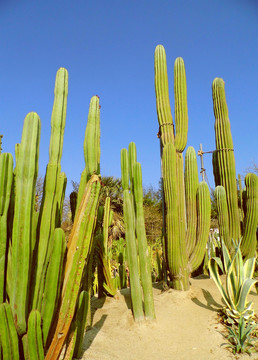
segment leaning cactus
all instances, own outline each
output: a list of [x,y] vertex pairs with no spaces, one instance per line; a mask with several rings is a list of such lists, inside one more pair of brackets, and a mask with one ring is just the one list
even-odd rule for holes
[[[225,230],[228,234],[224,240],[232,253],[234,250],[233,240],[238,242],[242,237],[241,246],[242,256],[251,257],[255,256],[256,246],[256,229],[258,221],[258,177],[254,174],[247,174],[245,180],[246,188],[244,192],[246,197],[242,197],[241,183],[240,186],[240,206],[245,209],[244,213],[238,207],[238,193],[236,177],[234,151],[227,106],[223,79],[219,78],[215,78],[212,85],[212,91],[215,122],[215,128],[216,150],[213,154],[213,169],[216,186],[224,186],[226,201],[223,206],[223,214],[219,214],[219,223],[220,231],[225,238]],[[214,193],[219,196],[221,189]],[[221,201],[217,196],[217,204]],[[242,215],[244,215],[243,221],[241,225]],[[224,227],[227,222],[227,228]],[[243,230],[241,234],[241,227]]]
[[163,203],[165,239],[165,245],[163,248],[167,262],[172,287],[176,289],[185,290],[189,288],[189,274],[198,268],[202,261],[205,253],[205,247],[208,239],[210,222],[210,197],[208,187],[205,181],[199,184],[195,150],[191,147],[187,149],[185,160],[185,175],[183,169],[183,152],[187,142],[188,120],[186,79],[183,58],[177,58],[174,67],[175,122],[174,127],[169,98],[166,58],[164,47],[158,44],[155,51],[155,82],[157,113],[159,124],[159,134],[161,146],[162,175],[163,187]]
[[98,175],[92,175],[85,189],[82,200],[76,215],[73,227],[68,244],[68,248],[62,294],[62,298],[56,330],[46,356],[46,359],[54,359],[58,357],[62,349],[62,347],[66,339],[73,316],[75,312],[75,307],[79,292],[81,280],[83,274],[84,264],[88,254],[91,238],[95,227],[100,188],[100,180]]

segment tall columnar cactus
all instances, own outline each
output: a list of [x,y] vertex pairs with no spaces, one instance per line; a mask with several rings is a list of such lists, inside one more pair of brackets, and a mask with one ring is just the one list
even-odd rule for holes
[[7,238],[7,217],[11,196],[12,185],[13,177],[13,159],[11,154],[7,153],[2,153],[4,154],[0,154],[0,304],[5,300],[5,294],[4,287],[6,279],[6,252],[8,239]]
[[77,211],[84,191],[85,186],[91,175],[96,174],[100,175],[100,112],[99,97],[94,95],[91,99],[89,109],[87,125],[86,127],[84,141],[84,150],[85,168],[81,175],[80,184],[78,194],[76,211]]
[[[0,357],[4,356],[4,359],[43,359],[45,353],[48,359],[57,359],[66,341],[70,340],[69,334],[73,316],[81,311],[79,296],[82,290],[82,280],[85,264],[89,263],[89,253],[91,249],[100,192],[100,176],[95,174],[99,169],[99,124],[95,131],[95,144],[87,147],[87,159],[96,159],[91,161],[91,176],[83,186],[83,192],[69,241],[66,245],[64,233],[60,227],[66,182],[66,176],[61,171],[61,160],[67,101],[68,75],[66,69],[60,68],[57,73],[55,88],[55,97],[52,115],[49,158],[44,185],[42,202],[36,205],[36,183],[38,168],[40,128],[40,119],[36,113],[30,113],[25,117],[21,143],[15,147],[16,167],[14,171],[11,154],[0,154],[0,302],[6,301],[0,305]],[[76,321],[76,334],[81,330],[80,340],[84,329],[84,323]],[[81,342],[76,345],[78,353]],[[10,240],[7,247],[7,239]]]
[[62,298],[56,330],[45,359],[57,359],[61,351],[69,330],[75,311],[76,304],[78,296],[85,263],[88,253],[93,232],[95,227],[100,188],[100,180],[98,175],[93,175],[87,184],[78,210],[75,219],[73,228],[69,239],[67,256],[65,270],[65,274],[62,292]]
[[[223,186],[225,190],[223,195],[227,201],[223,200],[223,207],[219,207],[220,232],[225,238],[225,230],[227,235],[224,240],[231,252],[234,252],[234,245],[231,240],[238,242],[242,237],[241,246],[242,256],[251,257],[255,256],[256,244],[256,230],[258,219],[258,177],[254,174],[247,174],[245,180],[246,188],[244,192],[246,196],[241,200],[242,196],[242,192],[240,187],[240,194],[241,206],[245,209],[244,214],[242,214],[242,209],[238,209],[238,193],[236,176],[234,151],[227,106],[226,99],[224,81],[220,78],[215,78],[212,85],[212,91],[215,122],[215,130],[216,150],[213,154],[213,168],[215,183],[218,189],[215,193],[217,196],[217,203],[220,204],[220,194],[224,191],[218,186]],[[241,225],[242,215],[244,216],[242,226]],[[241,234],[241,228],[243,229]]]
[[172,288],[186,290],[189,286],[189,273],[193,272],[200,265],[205,253],[205,246],[208,239],[210,220],[210,197],[207,184],[203,182],[199,184],[195,152],[193,148],[188,148],[185,159],[185,175],[183,168],[183,152],[186,146],[188,126],[187,93],[184,63],[182,58],[177,58],[174,65],[174,85],[175,107],[175,127],[173,123],[169,98],[166,57],[164,46],[158,45],[155,51],[155,82],[157,113],[159,124],[159,134],[161,145],[162,175],[163,182],[164,206],[164,216],[165,246],[163,250],[166,254],[167,264],[169,271]]
[[142,179],[141,166],[137,161],[136,156],[136,147],[134,143],[129,143],[129,156],[126,149],[121,149],[121,167],[122,181],[124,200],[123,208],[125,221],[127,256],[130,274],[130,287],[133,310],[135,321],[140,321],[144,318],[142,304],[142,292],[143,290],[144,308],[144,312],[146,320],[151,320],[155,319],[155,313],[152,288],[151,270],[150,257],[148,251],[144,220],[143,201]]
[[240,226],[238,205],[237,188],[233,142],[231,132],[224,87],[224,81],[217,77],[213,82],[212,86],[213,106],[214,108],[215,124],[216,152],[213,153],[213,160],[215,172],[216,172],[215,181],[216,186],[221,184],[226,190],[226,194],[229,219],[229,238],[238,241],[240,238]]
[[68,86],[68,73],[66,69],[60,68],[57,73],[54,92],[55,96],[51,120],[51,134],[49,150],[49,162],[47,166],[44,184],[44,192],[39,220],[38,231],[39,235],[37,256],[35,260],[36,264],[36,271],[34,277],[33,309],[40,309],[43,296],[46,273],[51,251],[53,246],[52,242],[54,229],[60,226],[60,222],[62,209],[62,202],[64,190],[64,185],[66,184],[65,175],[61,173],[61,160],[63,144],[63,140],[66,117]]
[[18,161],[16,166],[15,191],[15,203],[12,235],[11,258],[11,269],[12,283],[10,287],[10,302],[18,333],[21,335],[26,332],[26,327],[28,314],[30,282],[31,270],[32,272],[31,261],[32,256],[31,249],[31,241],[32,227],[35,197],[35,188],[38,170],[39,143],[40,135],[40,119],[36,113],[29,113],[24,120],[24,124],[21,143],[19,149]]

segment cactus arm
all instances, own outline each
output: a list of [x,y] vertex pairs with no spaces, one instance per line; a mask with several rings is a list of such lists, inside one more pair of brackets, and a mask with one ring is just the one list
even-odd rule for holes
[[133,312],[135,321],[142,321],[144,318],[142,303],[142,298],[140,282],[138,267],[138,259],[135,236],[134,211],[132,204],[132,200],[128,190],[124,190],[123,194],[124,198],[123,207],[126,231],[127,256],[130,273],[130,287],[132,303]]
[[91,99],[90,103],[88,119],[86,129],[84,143],[84,152],[87,176],[98,173],[99,167],[100,150],[99,141],[100,132],[99,130],[100,114],[99,97],[94,95]]
[[28,330],[27,334],[28,348],[29,360],[44,360],[44,353],[43,342],[41,324],[41,316],[38,310],[32,310],[30,313],[28,323]]
[[80,294],[78,303],[77,316],[77,335],[75,344],[73,357],[75,358],[79,358],[82,347],[82,346],[86,324],[87,316],[89,309],[90,301],[89,297],[89,293],[86,291],[82,291]]
[[59,356],[63,345],[65,341],[74,315],[76,303],[79,291],[85,260],[88,254],[91,238],[95,227],[100,188],[100,181],[99,176],[93,175],[87,184],[82,200],[77,213],[75,219],[69,242],[62,294],[62,300],[57,325],[56,330],[46,356],[46,360],[55,359]]
[[232,239],[230,239],[229,230],[229,223],[228,212],[226,196],[225,188],[222,186],[216,186],[214,194],[218,211],[218,220],[220,235],[221,240],[223,240],[229,250],[232,248]]
[[56,77],[54,93],[54,101],[52,114],[51,119],[51,135],[49,151],[49,162],[55,164],[60,163],[62,155],[63,145],[63,141],[66,118],[67,101],[68,91],[68,71],[64,68],[60,68],[57,72]]
[[141,167],[140,163],[135,163],[134,168],[134,196],[135,200],[136,220],[136,234],[138,242],[139,259],[140,269],[141,282],[143,291],[144,301],[144,311],[146,320],[151,320],[155,319],[155,312],[152,286],[151,269],[150,256],[148,250],[147,240],[146,235],[144,218],[143,201],[142,178],[142,174]]
[[256,245],[257,241],[256,236],[256,232],[258,221],[258,176],[252,173],[248,173],[245,178],[246,192],[246,202],[245,206],[246,208],[246,212],[244,220],[244,230],[243,239],[241,243],[241,247],[242,255],[247,257],[247,258],[256,256]]
[[135,163],[137,162],[137,159],[136,146],[134,142],[130,142],[128,149],[128,153],[129,171],[130,182],[131,186],[131,190],[133,190],[134,183],[133,180],[134,171],[133,171]]
[[237,190],[235,164],[235,159],[233,149],[233,142],[230,128],[230,124],[228,114],[228,108],[227,106],[223,79],[217,78],[213,80],[212,88],[213,104],[215,120],[216,155],[216,166],[218,173],[215,178],[215,180],[220,182],[215,184],[224,186],[226,193],[229,216],[229,237],[239,242],[240,236],[240,223],[238,205]]
[[129,169],[128,154],[127,149],[123,148],[125,149],[121,149],[121,179],[122,187],[124,190],[128,190],[129,188]]
[[26,332],[26,325],[28,312],[29,290],[31,250],[31,232],[35,198],[35,190],[38,168],[38,162],[40,130],[40,119],[36,113],[29,113],[25,118],[19,154],[18,162],[16,166],[15,191],[15,204],[12,237],[12,288],[10,302],[18,333],[21,335]]
[[65,236],[64,232],[61,228],[57,228],[54,232],[53,237],[53,249],[51,254],[47,272],[46,277],[44,293],[44,297],[41,308],[41,312],[43,321],[43,328],[42,326],[44,344],[46,344],[49,332],[54,315],[59,302],[59,298],[61,286],[61,282],[63,273],[63,264],[66,247],[65,242]]
[[185,158],[185,192],[186,214],[187,221],[186,244],[188,257],[192,253],[196,243],[197,218],[196,197],[197,191],[199,184],[198,175],[198,171],[195,151],[193,147],[188,147],[186,151]]
[[4,302],[5,294],[6,270],[6,260],[7,238],[7,217],[11,196],[13,177],[13,159],[11,154],[5,153],[0,154],[0,303]]
[[85,168],[81,175],[80,184],[78,192],[76,211],[77,213],[84,191],[85,187],[91,175],[100,173],[100,113],[99,96],[93,96],[90,101],[90,103],[88,115],[88,119],[85,132],[84,142],[83,146],[84,150]]
[[0,346],[2,346],[2,355],[4,360],[19,360],[19,351],[18,338],[14,323],[14,322],[10,305],[6,303],[2,303],[0,306]]
[[157,112],[160,129],[159,133],[162,145],[163,147],[166,143],[170,142],[174,143],[174,137],[173,122],[169,98],[169,92],[167,70],[166,55],[164,47],[162,45],[158,45],[155,50],[155,57],[154,61],[155,73],[155,82],[156,102]]
[[174,83],[175,105],[175,124],[176,128],[175,145],[176,149],[180,152],[183,152],[186,146],[187,141],[188,123],[187,93],[186,79],[184,62],[182,58],[176,58],[174,66]]
[[210,227],[210,222],[211,206],[210,195],[208,186],[206,182],[202,181],[199,185],[197,192],[197,238],[196,245],[193,252],[190,257],[189,264],[190,262],[191,272],[192,272],[200,266],[205,254],[206,246],[208,239]]
[[188,276],[185,275],[186,269],[186,257],[182,257],[182,253],[187,250],[180,247],[185,247],[185,242],[181,243],[179,234],[180,234],[178,205],[177,170],[176,163],[177,159],[176,150],[172,143],[169,143],[164,146],[162,159],[163,167],[163,171],[164,191],[166,207],[166,231],[167,255],[168,265],[173,288],[182,290],[189,287],[188,282]]
[[106,197],[105,202],[104,210],[103,223],[103,235],[104,253],[107,258],[108,252],[108,232],[110,213],[110,197]]
[[62,171],[59,175],[58,182],[57,180],[56,199],[55,198],[56,206],[56,211],[55,228],[58,227],[60,227],[62,222],[63,206],[65,196],[65,192],[67,183],[67,178],[65,173],[63,172]]
[[178,225],[178,229],[179,233],[178,234],[180,241],[180,252],[181,260],[180,260],[183,267],[185,267],[187,262],[186,244],[185,240],[186,236],[186,218],[185,199],[185,195],[184,172],[184,167],[183,154],[179,152],[176,149],[176,174],[177,190],[176,194],[177,204],[178,220],[179,224]]

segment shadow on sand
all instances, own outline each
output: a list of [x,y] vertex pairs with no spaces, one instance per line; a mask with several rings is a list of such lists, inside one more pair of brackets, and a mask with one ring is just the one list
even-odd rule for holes
[[89,349],[95,338],[101,329],[107,317],[107,314],[103,314],[99,321],[92,327],[88,329],[87,330],[85,334],[84,333],[83,346],[81,351],[82,355],[87,349]]
[[216,312],[223,308],[223,306],[215,301],[210,292],[206,290],[202,289],[202,292],[204,297],[206,301],[206,304],[202,303],[200,300],[195,297],[194,297],[191,299],[195,304],[208,310]]

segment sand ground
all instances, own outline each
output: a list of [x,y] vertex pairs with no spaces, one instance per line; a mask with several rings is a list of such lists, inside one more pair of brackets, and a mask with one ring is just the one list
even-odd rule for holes
[[[156,314],[156,321],[152,323],[146,323],[138,324],[134,322],[132,313],[129,289],[123,290],[117,294],[116,298],[107,297],[103,299],[94,298],[92,302],[93,320],[92,328],[86,331],[84,338],[82,359],[93,360],[168,360],[172,359],[179,360],[203,360],[258,359],[258,352],[248,356],[247,354],[235,356],[221,344],[226,342],[220,332],[225,328],[219,321],[218,311],[223,305],[220,294],[213,281],[208,278],[200,277],[191,279],[191,286],[189,291],[184,292],[173,290],[162,292],[157,283],[153,288]],[[253,308],[258,315],[258,295],[252,290],[248,298],[254,302]]]

